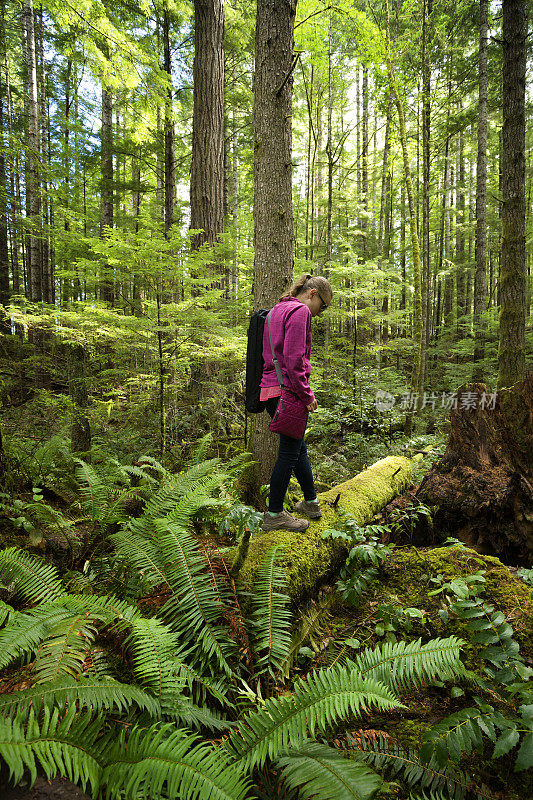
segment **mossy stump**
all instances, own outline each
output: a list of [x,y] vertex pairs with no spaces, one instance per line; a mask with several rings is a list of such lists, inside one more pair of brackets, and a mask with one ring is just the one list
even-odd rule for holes
[[507,563],[531,563],[533,556],[533,374],[529,374],[525,380],[497,392],[494,405],[480,402],[487,390],[483,384],[463,385],[456,393],[463,398],[466,392],[470,398],[478,398],[475,404],[452,410],[450,416],[451,430],[445,453],[423,478],[416,496],[425,503],[439,508],[434,516],[434,528],[443,530],[446,535],[453,535],[482,552],[497,555]]
[[288,594],[294,604],[310,594],[336,571],[342,563],[346,553],[345,548],[337,541],[322,538],[323,531],[338,526],[339,511],[343,510],[356,518],[361,525],[369,522],[380,509],[412,484],[411,460],[398,456],[390,456],[377,462],[351,479],[318,495],[323,513],[321,520],[311,521],[308,529],[302,534],[285,531],[264,532],[257,534],[250,543],[247,557],[238,577],[242,590],[253,587],[258,568],[266,554],[274,545],[281,545],[288,579]]

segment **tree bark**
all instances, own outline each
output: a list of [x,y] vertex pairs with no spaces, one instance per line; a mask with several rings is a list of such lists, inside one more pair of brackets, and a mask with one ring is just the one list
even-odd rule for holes
[[[113,227],[114,210],[113,205],[113,121],[112,117],[113,107],[112,92],[102,85],[102,116],[101,139],[101,172],[102,176],[101,193],[101,235],[105,237],[105,229]],[[100,283],[101,293],[101,299],[113,305],[114,301],[114,289],[112,277],[108,274],[104,276]],[[106,272],[110,272],[109,267],[105,267]]]
[[525,0],[503,0],[503,92],[502,96],[503,114],[502,159],[502,239],[500,289],[500,334],[498,358],[498,387],[509,386],[525,376],[525,324],[526,318],[525,297],[526,275],[525,248],[525,90],[527,23]]
[[197,249],[205,243],[212,245],[219,241],[224,227],[224,11],[223,0],[195,0],[195,51],[193,71],[194,87],[194,97],[191,174],[190,189],[191,215],[191,229],[203,231],[193,237],[192,248]]
[[[256,57],[254,87],[254,303],[255,309],[272,307],[293,279],[292,143],[292,70],[296,0],[258,0],[256,27]],[[257,465],[254,482],[256,490],[262,485],[268,483],[275,459],[278,437],[269,432],[265,413],[254,418],[251,447]],[[256,491],[257,500],[262,501]]]
[[[68,347],[69,359],[69,377],[70,395],[74,406],[71,427],[71,449],[73,453],[80,453],[89,454],[91,446],[91,433],[89,417],[87,413],[88,403],[88,397],[86,373],[87,369],[86,365],[87,355],[84,347],[80,344],[73,344]],[[85,460],[90,460],[89,455],[85,455]]]
[[170,29],[168,4],[166,2],[163,13],[163,68],[167,75],[168,87],[165,102],[164,129],[164,228],[166,237],[174,221],[175,181],[174,127],[172,102],[173,98],[172,83],[172,67],[170,41]]
[[485,350],[486,322],[484,316],[487,306],[487,146],[488,106],[488,0],[480,0],[480,23],[478,69],[479,73],[478,88],[477,164],[476,175],[476,242],[475,247],[476,263],[473,310],[475,343],[473,359],[474,363],[473,380],[480,382],[484,379],[483,359]]
[[27,267],[27,280],[30,299],[35,302],[42,301],[41,281],[42,275],[40,253],[40,234],[41,224],[40,215],[41,211],[39,177],[39,118],[35,39],[35,30],[32,0],[27,0],[24,9],[25,48],[26,64],[26,89],[28,109],[28,117],[27,140],[28,144],[26,190],[26,199],[27,219],[29,230],[27,237],[26,263]]

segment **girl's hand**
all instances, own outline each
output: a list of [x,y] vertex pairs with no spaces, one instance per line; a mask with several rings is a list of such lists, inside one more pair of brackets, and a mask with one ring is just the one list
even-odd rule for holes
[[316,398],[313,402],[308,405],[307,406],[308,411],[312,412],[316,410],[318,405]]

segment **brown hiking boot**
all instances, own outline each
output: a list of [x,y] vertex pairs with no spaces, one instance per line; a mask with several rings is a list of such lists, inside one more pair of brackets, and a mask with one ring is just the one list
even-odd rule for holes
[[312,519],[319,519],[323,516],[319,505],[318,500],[310,501],[301,500],[295,504],[294,509],[295,512],[300,513]]
[[308,520],[300,519],[294,517],[289,513],[284,510],[283,511],[272,516],[267,512],[265,512],[262,527],[262,531],[281,530],[285,530],[297,532],[303,532],[308,528],[309,524]]

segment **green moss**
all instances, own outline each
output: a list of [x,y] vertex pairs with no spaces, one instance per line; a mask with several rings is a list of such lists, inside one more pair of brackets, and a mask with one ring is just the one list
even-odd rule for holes
[[387,602],[392,598],[401,605],[421,607],[436,617],[435,626],[442,627],[435,613],[441,602],[440,595],[429,597],[427,593],[438,587],[429,580],[440,574],[446,581],[484,571],[485,580],[483,598],[503,612],[513,627],[523,655],[530,657],[533,653],[533,602],[530,589],[496,558],[483,555],[464,547],[445,547],[430,549],[414,548],[395,549],[385,560],[383,566],[384,580],[375,586],[374,601]]
[[302,534],[283,531],[276,531],[257,534],[250,544],[248,556],[240,574],[240,580],[244,589],[252,587],[258,567],[269,549],[275,545],[283,545],[284,561],[287,570],[289,595],[294,602],[313,591],[316,586],[340,566],[345,556],[345,549],[340,543],[321,538],[322,533],[329,528],[335,528],[339,525],[338,508],[347,511],[362,524],[369,522],[381,508],[411,484],[411,462],[403,457],[389,457],[379,461],[353,478],[319,495],[323,516],[320,520],[311,521],[309,528]]

